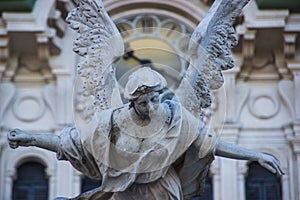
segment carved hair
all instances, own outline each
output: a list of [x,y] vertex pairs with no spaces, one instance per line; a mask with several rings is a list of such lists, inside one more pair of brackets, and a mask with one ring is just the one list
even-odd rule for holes
[[148,67],[144,67],[139,69],[129,76],[128,81],[125,87],[124,96],[124,98],[129,99],[127,100],[133,101],[143,94],[149,93],[154,91],[162,93],[165,88],[166,88],[167,84],[167,82],[163,76],[157,72],[153,70]]

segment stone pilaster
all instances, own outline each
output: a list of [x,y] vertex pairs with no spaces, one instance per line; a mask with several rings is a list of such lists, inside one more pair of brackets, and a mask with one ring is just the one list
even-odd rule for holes
[[299,130],[300,124],[297,125],[298,131],[297,136],[295,137],[291,140],[292,148],[293,151],[295,155],[295,170],[297,174],[294,175],[296,175],[295,180],[295,186],[298,187],[294,189],[296,189],[295,195],[295,199],[300,199],[300,171],[299,173],[300,165],[300,134]]
[[[300,121],[300,62],[295,62],[291,61],[290,63],[289,61],[287,65],[288,67],[292,73],[293,74],[294,88],[295,100],[294,98],[295,117],[294,121]],[[300,134],[300,130],[297,130],[296,134]]]
[[[238,196],[239,192],[237,191],[240,189],[238,183],[238,169],[237,165],[238,161],[236,160],[229,159],[225,158],[221,158],[220,160],[220,164],[221,168],[220,167],[221,187],[221,199],[224,200],[230,199],[231,200],[240,200]],[[235,124],[233,124],[225,123],[223,127],[221,138],[223,140],[230,143],[235,144],[236,144],[239,136],[240,130],[240,126]],[[232,180],[230,184],[228,184],[228,180]]]
[[294,109],[294,115],[292,120],[291,125],[292,126],[291,131],[286,131],[288,129],[285,129],[285,130],[287,138],[291,145],[295,160],[294,166],[296,175],[295,180],[296,191],[295,194],[295,199],[300,199],[300,170],[299,172],[300,166],[300,63],[296,62],[290,61],[287,65],[293,76],[293,89],[294,89],[293,93],[294,95],[292,101]]

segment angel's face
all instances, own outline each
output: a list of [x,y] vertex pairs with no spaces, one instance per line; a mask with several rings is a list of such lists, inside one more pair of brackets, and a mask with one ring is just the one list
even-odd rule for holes
[[142,120],[149,119],[150,119],[152,114],[157,111],[157,110],[159,107],[159,97],[160,93],[158,92],[152,91],[154,92],[147,93],[140,96],[134,103],[134,108],[136,113]]

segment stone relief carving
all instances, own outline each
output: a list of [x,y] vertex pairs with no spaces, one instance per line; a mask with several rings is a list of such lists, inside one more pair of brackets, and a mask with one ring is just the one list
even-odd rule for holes
[[279,82],[278,87],[278,92],[280,96],[290,112],[292,117],[296,117],[296,114],[294,110],[294,106],[293,106],[295,102],[295,95],[293,91],[294,91],[294,83],[292,81],[288,80],[283,80]]
[[[55,119],[56,103],[55,95],[56,89],[53,84],[49,84],[42,88],[38,87],[34,87],[30,90],[18,87],[14,84],[10,83],[0,83],[0,102],[1,100],[0,109],[0,127],[4,129],[4,130],[8,130],[12,119],[19,121],[21,125],[28,124],[34,125],[36,129],[43,127],[53,127],[53,121],[48,119]],[[37,123],[35,126],[33,123]]]
[[201,194],[204,188],[204,179],[209,167],[215,156],[256,161],[272,172],[280,175],[284,174],[278,162],[273,156],[240,147],[220,140],[217,133],[203,122],[204,109],[211,106],[211,90],[220,88],[224,81],[221,71],[232,68],[234,64],[230,49],[237,44],[237,38],[232,24],[249,0],[216,0],[206,16],[197,27],[191,37],[189,45],[190,64],[183,79],[174,93],[174,97],[160,101],[160,97],[167,87],[167,82],[163,76],[149,67],[141,67],[130,75],[124,90],[124,97],[130,102],[123,104],[115,76],[115,71],[119,58],[124,54],[124,45],[121,35],[103,7],[102,1],[92,0],[75,0],[78,7],[71,11],[67,19],[71,28],[80,33],[74,44],[74,51],[83,57],[77,67],[77,84],[75,94],[81,96],[75,110],[75,118],[88,112],[85,116],[85,121],[76,120],[76,127],[67,127],[63,129],[60,135],[42,134],[31,134],[19,129],[14,129],[8,133],[9,144],[12,149],[21,146],[35,146],[56,152],[59,160],[68,160],[73,166],[84,174],[95,179],[102,179],[102,185],[94,190],[81,194],[73,199],[189,199]]
[[[31,93],[24,93],[26,92],[19,94],[18,93],[17,97],[14,102],[12,108],[12,110],[15,116],[20,120],[26,122],[30,122],[38,120],[45,112],[46,108],[44,101],[40,97],[36,95],[32,95]],[[27,109],[31,109],[28,113],[29,110]]]
[[239,119],[241,112],[241,111],[246,103],[248,98],[250,94],[250,88],[245,84],[240,84],[238,85],[237,86],[236,91],[237,99],[239,99],[239,101],[237,103],[236,108],[235,117],[234,121],[237,121]]
[[0,107],[0,126],[2,126],[5,124],[2,124],[3,122],[4,115],[8,107],[11,103],[16,91],[16,89],[14,85],[10,83],[1,83],[0,86],[0,98],[1,102]]
[[274,95],[270,94],[256,94],[249,99],[248,106],[251,113],[256,117],[262,119],[269,119],[273,117],[278,113],[280,108],[280,104],[278,100]]
[[50,83],[51,84],[47,84],[44,88],[43,92],[42,93],[42,97],[46,105],[51,112],[53,117],[55,117],[56,109],[56,100],[55,96],[56,91],[56,87],[55,85]]

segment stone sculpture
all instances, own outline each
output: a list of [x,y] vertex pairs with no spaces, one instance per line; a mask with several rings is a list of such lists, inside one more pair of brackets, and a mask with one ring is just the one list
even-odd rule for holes
[[278,162],[273,156],[247,149],[219,140],[214,131],[205,125],[201,119],[203,108],[209,107],[211,103],[210,90],[219,88],[223,85],[222,71],[233,67],[233,59],[229,50],[238,42],[231,24],[249,0],[216,0],[206,16],[194,31],[189,46],[190,56],[190,65],[172,99],[160,101],[160,96],[167,86],[167,82],[162,75],[148,67],[143,67],[135,71],[129,78],[124,91],[124,98],[130,102],[123,104],[115,76],[115,70],[118,59],[123,55],[124,48],[122,39],[115,25],[109,17],[100,0],[76,0],[78,7],[71,12],[67,19],[71,28],[77,31],[79,35],[74,44],[74,51],[84,58],[78,65],[78,73],[77,80],[82,91],[81,95],[88,99],[83,110],[87,110],[86,116],[87,120],[86,124],[75,127],[66,127],[59,136],[44,134],[31,134],[19,129],[14,129],[8,133],[9,144],[12,149],[21,146],[35,146],[56,152],[59,159],[69,161],[73,166],[84,174],[95,179],[102,179],[102,185],[94,190],[81,194],[76,199],[189,199],[200,194],[203,190],[204,179],[210,164],[216,156],[256,161],[269,170],[278,175],[284,174]]

